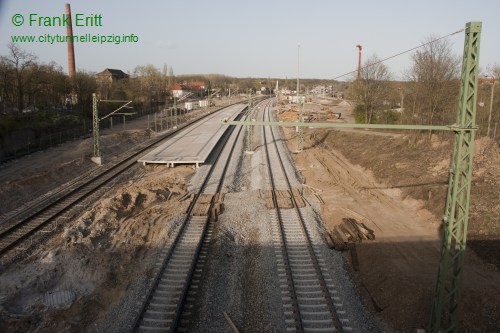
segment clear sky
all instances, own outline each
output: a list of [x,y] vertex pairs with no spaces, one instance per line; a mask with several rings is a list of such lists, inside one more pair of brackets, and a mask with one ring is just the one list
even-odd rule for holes
[[[402,0],[355,0],[351,1],[317,0],[255,0],[251,1],[225,0],[151,0],[135,1],[113,0],[0,0],[0,56],[7,53],[6,46],[13,35],[66,35],[66,28],[39,26],[37,19],[29,26],[30,13],[33,18],[61,16],[65,11],[65,3],[70,2],[74,21],[77,13],[83,18],[101,14],[101,26],[74,26],[74,35],[137,35],[137,43],[105,44],[75,43],[76,69],[98,72],[106,68],[116,68],[131,72],[138,65],[152,64],[161,69],[164,64],[172,66],[175,74],[203,74],[216,73],[239,77],[268,77],[293,78],[297,76],[297,44],[300,43],[300,77],[330,79],[357,68],[357,44],[363,45],[363,56],[377,55],[384,58],[419,45],[430,35],[443,36],[462,29],[468,21],[483,21],[480,60],[481,69],[486,70],[487,65],[500,64],[500,1],[496,0],[431,0],[410,1]],[[54,61],[67,70],[67,47],[65,43],[21,43],[21,47],[32,52],[43,62]],[[410,55],[405,55],[385,62],[396,78],[400,78],[403,72],[411,66]],[[462,54],[464,37],[463,33],[449,37],[457,56]],[[25,20],[21,26],[14,26],[13,19],[14,14],[21,14]]]

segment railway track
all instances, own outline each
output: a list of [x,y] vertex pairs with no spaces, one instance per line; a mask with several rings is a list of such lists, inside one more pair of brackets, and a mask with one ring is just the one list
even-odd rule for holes
[[10,214],[5,215],[0,225],[0,257],[4,257],[19,245],[27,240],[39,231],[66,214],[79,203],[104,187],[112,181],[137,164],[136,160],[138,156],[153,148],[164,140],[189,127],[189,130],[193,130],[203,125],[202,119],[217,117],[217,111],[189,122],[175,130],[152,140],[140,146],[137,150],[120,155],[117,161],[96,169],[89,171],[36,200],[31,205],[26,205]]
[[[327,269],[318,244],[314,244],[305,219],[305,208],[300,208],[297,197],[292,194],[298,191],[292,187],[292,181],[288,175],[294,170],[286,158],[286,148],[279,140],[278,128],[265,125],[262,132],[267,162],[267,181],[270,188],[274,207],[268,211],[269,218],[272,224],[273,236],[273,242],[277,263],[286,329],[291,332],[321,332],[348,331],[352,330],[343,307],[342,301]],[[291,203],[291,207],[284,208],[278,197],[282,191],[288,191]],[[264,108],[263,120],[271,121],[271,101]]]
[[[189,315],[189,311],[183,310],[185,304],[200,278],[217,210],[213,208],[220,204],[219,196],[224,184],[225,175],[242,129],[232,127],[223,137],[225,143],[219,146],[219,150],[212,165],[199,190],[192,201],[187,211],[186,216],[174,240],[170,246],[162,250],[157,266],[159,266],[158,273],[153,281],[151,290],[141,305],[134,324],[133,331],[138,332],[175,332],[181,324],[181,316]],[[193,215],[197,205],[205,205],[206,214],[202,216]]]

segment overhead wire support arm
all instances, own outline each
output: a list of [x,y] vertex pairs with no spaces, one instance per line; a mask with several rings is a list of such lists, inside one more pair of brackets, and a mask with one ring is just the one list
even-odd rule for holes
[[325,128],[342,128],[365,129],[378,129],[401,130],[425,130],[448,131],[460,132],[463,131],[473,131],[477,130],[477,127],[461,127],[455,124],[451,125],[399,125],[377,124],[361,124],[339,123],[317,123],[313,122],[309,123],[301,122],[275,122],[253,121],[228,121],[222,120],[223,125],[234,125],[257,126],[273,126],[296,127]]
[[133,102],[131,101],[113,101],[105,100],[102,102],[125,102],[127,103],[123,105],[117,109],[113,111],[107,115],[99,119],[99,120],[103,120],[110,116],[114,114],[118,111],[124,108],[131,108],[133,107],[128,107],[129,104]]
[[[93,154],[92,161],[100,166],[102,163],[102,159],[100,147],[100,133],[99,135],[100,127],[100,121],[114,114],[120,110],[124,108],[132,108],[128,106],[133,101],[129,100],[97,100],[97,94],[93,92],[92,96],[93,100]],[[99,118],[98,111],[98,102],[122,103],[126,103],[102,118]]]

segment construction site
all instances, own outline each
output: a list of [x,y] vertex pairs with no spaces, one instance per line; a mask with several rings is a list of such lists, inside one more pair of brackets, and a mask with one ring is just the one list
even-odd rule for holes
[[[467,22],[464,28],[385,58],[363,55],[365,43],[351,43],[351,53],[356,50],[356,69],[330,79],[301,79],[301,44],[297,43],[296,78],[241,78],[215,74],[174,75],[172,66],[138,65],[133,71],[110,68],[93,72],[77,71],[79,25],[69,3],[61,17],[13,13],[11,24],[23,28],[24,16],[65,20],[67,73],[53,63],[47,65],[12,41],[8,46],[9,54],[0,56],[0,332],[272,332],[496,332],[500,326],[500,142],[496,127],[500,120],[495,92],[500,66],[488,66],[488,75],[480,74],[479,57],[482,21]],[[193,68],[203,62],[197,54],[201,48],[208,62],[214,61],[209,53],[223,47],[213,38],[209,48],[158,41],[155,48],[182,49]],[[411,53],[411,65],[403,78],[393,79],[386,61]],[[82,14],[93,29],[108,25],[109,11]],[[464,40],[461,57],[453,57],[447,38],[458,35]],[[442,75],[428,78],[430,71]],[[187,24],[182,30],[189,36]]]

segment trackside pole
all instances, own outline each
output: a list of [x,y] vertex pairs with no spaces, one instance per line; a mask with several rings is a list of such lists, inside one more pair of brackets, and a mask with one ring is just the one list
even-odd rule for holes
[[92,93],[93,101],[93,156],[91,159],[95,164],[101,165],[102,163],[100,148],[99,133],[99,121],[97,105],[97,98],[96,93]]

